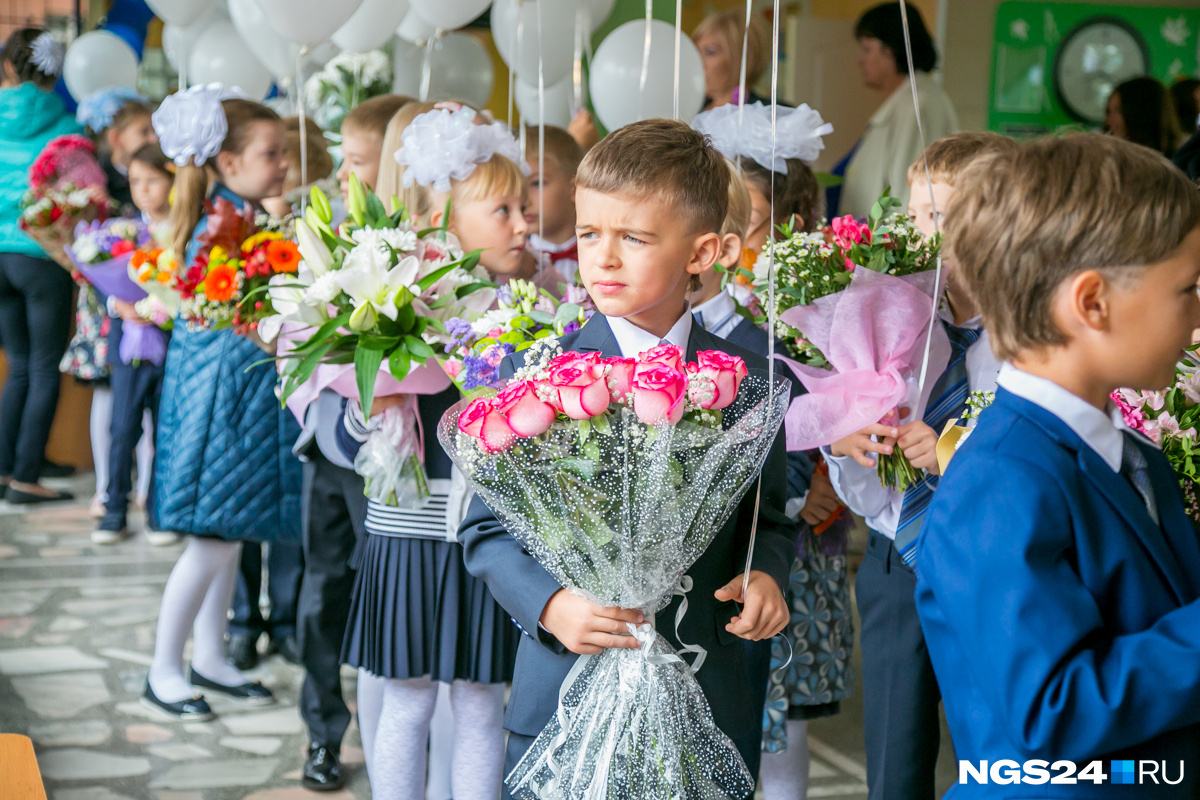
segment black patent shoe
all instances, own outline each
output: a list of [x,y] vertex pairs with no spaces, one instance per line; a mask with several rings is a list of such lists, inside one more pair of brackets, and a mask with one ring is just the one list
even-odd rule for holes
[[303,666],[298,649],[298,645],[295,636],[285,636],[283,637],[272,637],[269,642],[267,649],[267,655],[279,654],[284,660],[294,665]]
[[314,745],[310,747],[304,767],[302,779],[302,784],[306,789],[319,792],[330,792],[343,788],[345,784],[345,779],[337,756],[334,750],[322,745]]
[[211,721],[215,716],[210,707],[201,695],[180,701],[170,703],[160,700],[154,693],[148,681],[140,701],[141,705],[167,715],[177,720],[184,721]]
[[74,496],[71,492],[59,491],[53,491],[49,494],[33,493],[20,490],[10,484],[5,495],[7,502],[13,505],[28,505],[69,501],[74,500]]
[[189,669],[189,681],[193,686],[211,691],[214,691],[245,702],[250,705],[258,705],[262,706],[274,704],[275,699],[271,691],[258,682],[247,682],[243,684],[234,686],[221,684],[203,677],[193,669]]
[[259,661],[259,655],[257,649],[258,634],[234,633],[230,635],[226,650],[227,657],[234,667],[243,672],[248,671],[256,667]]

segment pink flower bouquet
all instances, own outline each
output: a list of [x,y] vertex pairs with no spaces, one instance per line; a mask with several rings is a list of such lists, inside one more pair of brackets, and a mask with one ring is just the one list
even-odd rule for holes
[[[438,434],[448,454],[507,529],[564,587],[596,604],[641,610],[648,620],[691,587],[685,573],[713,539],[756,476],[781,425],[790,392],[781,376],[772,388],[765,375],[748,375],[744,361],[720,352],[700,352],[691,364],[677,347],[661,346],[634,358],[603,358],[598,353],[558,352],[556,339],[543,339],[525,351],[526,364],[500,392],[460,402],[441,421]],[[704,650],[684,644],[683,651],[698,654],[691,667],[649,623],[628,630],[642,644],[641,650],[613,649],[582,659],[563,685],[559,711],[508,778],[513,797],[666,797],[694,800],[748,796],[754,785],[734,746],[717,727],[692,671],[700,668]]]
[[[868,224],[843,216],[815,233],[784,231],[786,239],[768,244],[755,266],[755,292],[765,306],[771,298],[768,276],[769,261],[774,260],[774,298],[780,336],[795,360],[788,363],[809,392],[794,399],[786,423],[788,449],[793,452],[823,446],[881,420],[898,422],[895,412],[900,408],[917,409],[921,400],[918,384],[938,291],[935,279],[939,242],[923,238],[906,218],[894,213],[900,202],[886,194],[875,204]],[[903,491],[918,477],[898,446],[892,455],[877,459],[882,484]],[[932,386],[948,362],[951,347],[942,325],[933,326],[925,388]]]
[[29,189],[22,200],[21,229],[41,246],[48,256],[68,270],[72,269],[72,263],[64,248],[73,242],[78,224],[106,219],[110,209],[105,187],[106,179],[97,159],[95,145],[86,137],[73,134],[53,138],[35,160],[29,169]]

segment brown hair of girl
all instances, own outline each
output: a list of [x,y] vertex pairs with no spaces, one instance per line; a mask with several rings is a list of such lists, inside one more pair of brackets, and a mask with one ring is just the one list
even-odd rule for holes
[[58,76],[45,74],[33,61],[33,44],[45,31],[39,28],[27,27],[14,30],[4,43],[2,61],[12,69],[12,76],[17,83],[32,82],[40,88],[48,90],[54,87]]
[[132,155],[131,162],[138,162],[155,170],[170,178],[175,178],[176,169],[172,161],[168,159],[157,144],[147,144],[140,148]]
[[740,159],[743,177],[754,184],[754,188],[765,197],[771,198],[772,183],[774,190],[774,214],[773,225],[786,224],[796,216],[802,223],[798,226],[805,231],[813,231],[824,212],[824,196],[815,175],[805,162],[799,159],[786,159],[787,174],[769,170],[751,159]]

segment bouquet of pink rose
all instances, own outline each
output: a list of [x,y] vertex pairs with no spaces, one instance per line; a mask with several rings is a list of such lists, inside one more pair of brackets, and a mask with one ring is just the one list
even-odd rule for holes
[[[907,218],[897,212],[901,202],[885,193],[873,208],[867,224],[844,216],[815,232],[796,232],[784,227],[784,239],[768,244],[754,267],[755,291],[765,308],[774,299],[778,334],[796,360],[789,364],[809,392],[795,399],[786,424],[789,451],[807,450],[833,442],[880,420],[897,425],[896,408],[918,408],[921,365],[930,339],[930,384],[949,362],[950,344],[941,324],[929,331],[938,292],[935,279],[940,242],[924,238]],[[880,481],[903,492],[918,476],[898,446],[892,455],[877,458]],[[773,263],[774,286],[767,276]]]
[[681,349],[665,344],[634,358],[604,358],[596,353],[560,352],[556,339],[541,339],[525,351],[526,365],[497,393],[458,403],[441,420],[438,436],[449,455],[506,528],[564,587],[596,604],[641,610],[648,623],[629,627],[641,650],[612,649],[579,660],[562,687],[558,713],[507,779],[514,798],[668,797],[689,800],[744,797],[754,785],[734,746],[717,727],[693,673],[702,666],[703,648],[683,645],[698,656],[690,667],[653,627],[654,615],[691,587],[685,573],[709,545],[760,470],[783,419],[789,395],[785,379],[749,374],[743,360],[716,351],[698,352],[695,363],[685,363]]
[[1141,392],[1124,388],[1112,394],[1112,400],[1120,409],[1127,426],[1144,434],[1158,444],[1176,471],[1188,515],[1195,525],[1200,526],[1200,497],[1195,484],[1200,476],[1200,437],[1197,433],[1200,428],[1200,363],[1194,349],[1177,365],[1175,382],[1167,390]]

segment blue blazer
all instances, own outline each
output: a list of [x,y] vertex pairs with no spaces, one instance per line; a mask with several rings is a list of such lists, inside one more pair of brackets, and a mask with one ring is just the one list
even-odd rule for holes
[[1184,511],[1173,471],[1162,454],[1146,442],[1138,442],[1148,461],[1162,525],[1155,525],[1136,491],[1060,419],[1039,406],[1001,389],[938,487],[919,542],[917,608],[946,709],[957,757],[963,760],[1101,760],[1111,782],[1111,759],[1167,761],[1172,779],[1185,759],[1185,781],[1177,786],[1011,785],[956,785],[947,798],[1197,797],[1200,785],[1200,603],[1200,541]]
[[[458,533],[468,571],[485,581],[496,600],[510,613],[527,635],[521,637],[505,724],[506,729],[525,736],[537,736],[557,710],[559,688],[577,658],[538,625],[544,606],[562,586],[506,532],[489,508],[476,495]],[[713,594],[744,569],[756,496],[752,487],[732,516],[687,574],[693,578],[694,588],[688,593],[689,609],[680,628],[681,637],[708,650],[707,660],[696,676],[712,710],[717,725],[731,738],[742,737],[761,725],[761,708],[754,708],[742,641],[724,629],[738,611],[734,603],[718,603]],[[763,467],[762,498],[753,568],[770,574],[782,589],[786,586],[795,551],[796,525],[785,516],[786,490],[785,447],[781,429]],[[621,354],[606,319],[597,313],[579,332],[561,339],[564,351],[598,352],[607,357]],[[694,325],[686,353],[693,360],[698,350],[720,350],[742,357],[750,369],[766,370],[766,359],[715,337]],[[680,645],[674,634],[674,617],[679,597],[656,617],[657,630],[677,649]],[[511,376],[520,353],[503,363],[502,375]]]

